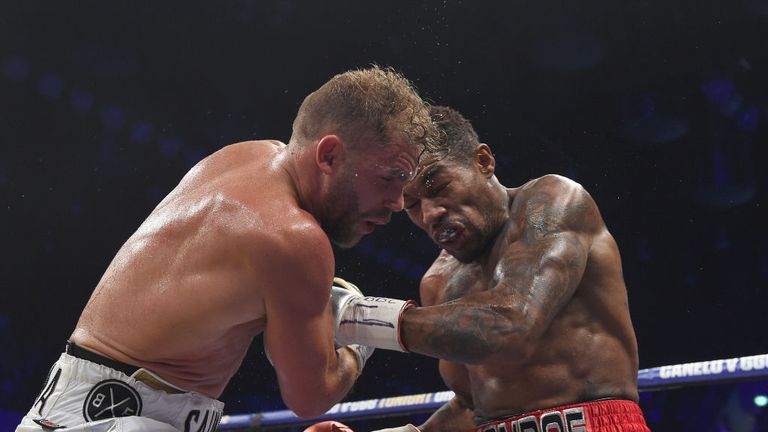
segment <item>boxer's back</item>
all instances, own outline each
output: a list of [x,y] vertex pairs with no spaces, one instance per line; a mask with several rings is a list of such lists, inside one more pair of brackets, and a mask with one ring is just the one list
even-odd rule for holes
[[280,143],[263,141],[232,145],[208,157],[189,172],[180,183],[157,207],[118,252],[99,283],[81,316],[72,338],[75,343],[120,361],[150,369],[177,386],[217,397],[239,366],[253,337],[264,329],[265,315],[260,277],[264,272],[252,258],[260,253],[269,253],[268,241],[261,247],[260,237],[273,235],[278,224],[290,224],[293,216],[302,217],[284,174],[274,166],[274,159],[285,146]]

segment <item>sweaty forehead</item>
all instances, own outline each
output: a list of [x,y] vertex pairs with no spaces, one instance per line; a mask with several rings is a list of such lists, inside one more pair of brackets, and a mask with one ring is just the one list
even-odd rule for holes
[[417,174],[411,182],[406,187],[405,192],[409,194],[415,194],[417,190],[428,186],[435,181],[435,178],[441,174],[449,171],[450,169],[448,165],[443,160],[435,159],[420,161]]
[[417,179],[421,184],[426,184],[433,180],[439,175],[448,171],[450,169],[443,163],[439,161],[424,167],[419,173]]
[[410,146],[400,144],[396,144],[388,147],[385,151],[376,158],[376,163],[377,167],[388,172],[388,174],[398,177],[404,177],[405,181],[412,179],[417,170],[418,152]]

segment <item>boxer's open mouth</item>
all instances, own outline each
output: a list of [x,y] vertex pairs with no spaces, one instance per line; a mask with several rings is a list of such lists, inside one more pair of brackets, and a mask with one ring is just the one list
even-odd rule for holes
[[433,237],[436,243],[447,243],[457,238],[463,229],[459,224],[449,223],[450,224],[441,225],[439,229],[434,232]]

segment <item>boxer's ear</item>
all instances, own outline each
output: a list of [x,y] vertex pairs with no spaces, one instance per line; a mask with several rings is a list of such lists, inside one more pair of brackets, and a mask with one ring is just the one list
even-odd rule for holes
[[321,172],[325,174],[330,174],[338,168],[338,164],[343,148],[343,144],[340,138],[336,135],[326,135],[319,140],[316,147],[315,156],[316,163]]
[[493,176],[495,172],[495,159],[488,145],[483,143],[481,143],[476,147],[475,152],[475,156],[474,161],[480,172],[487,177]]

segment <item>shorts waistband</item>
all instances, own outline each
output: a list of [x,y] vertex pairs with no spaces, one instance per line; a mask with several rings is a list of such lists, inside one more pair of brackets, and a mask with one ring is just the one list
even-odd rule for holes
[[[91,360],[101,360],[89,355],[87,360],[64,352],[55,363],[37,399],[23,420],[37,431],[33,425],[35,420],[47,421],[68,427],[62,430],[100,430],[111,425],[120,430],[120,424],[133,430],[151,431],[156,430],[171,430],[158,423],[169,425],[179,431],[210,431],[215,429],[223,414],[224,403],[194,391],[173,390],[173,385],[156,376],[150,371],[140,368],[130,376],[124,372]],[[146,379],[145,375],[156,378],[162,389]],[[111,420],[119,417],[131,417],[125,420]],[[106,422],[97,427],[95,422]]]
[[74,357],[93,362],[113,369],[124,373],[129,376],[133,375],[140,367],[130,365],[104,356],[79,346],[71,341],[67,341],[65,351],[68,354]]
[[583,431],[588,432],[606,430],[620,430],[615,427],[619,426],[622,431],[649,431],[646,424],[640,407],[634,401],[610,399],[555,407],[534,411],[479,425],[474,428],[472,432],[506,432],[559,430],[564,431]]
[[185,393],[185,391],[166,382],[153,373],[145,369],[118,361],[99,354],[79,346],[71,341],[67,341],[65,353],[74,357],[108,367],[144,383],[149,386],[157,390],[161,390],[171,394],[176,394]]

